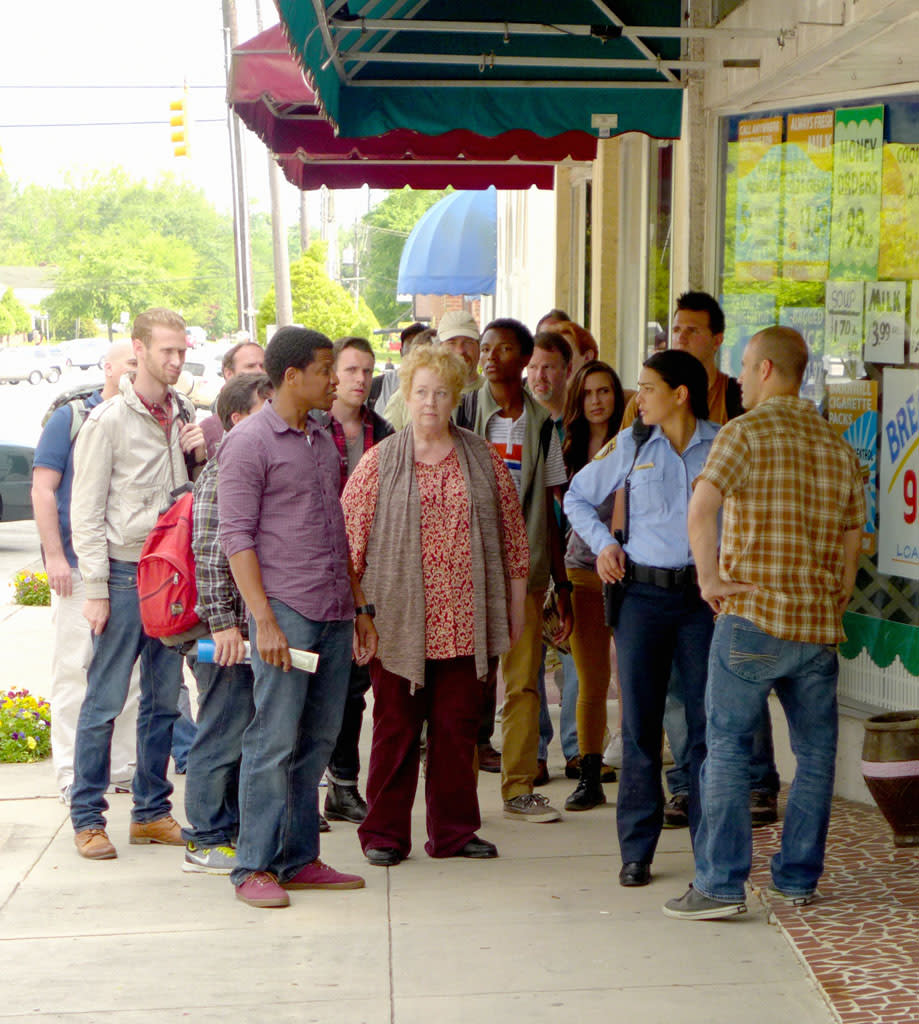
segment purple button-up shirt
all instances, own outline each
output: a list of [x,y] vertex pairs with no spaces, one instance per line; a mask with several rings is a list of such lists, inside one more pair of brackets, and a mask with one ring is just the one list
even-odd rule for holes
[[243,550],[254,549],[260,565],[264,589],[269,598],[278,599],[306,618],[316,621],[346,620],[353,617],[354,607],[347,570],[348,546],[339,495],[340,457],[332,436],[311,418],[305,433],[290,427],[267,402],[259,412],[245,419],[226,436],[218,451],[219,540],[228,558]]

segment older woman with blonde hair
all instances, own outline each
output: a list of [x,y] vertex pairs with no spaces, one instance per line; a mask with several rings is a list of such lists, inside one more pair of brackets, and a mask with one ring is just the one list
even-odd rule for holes
[[411,810],[417,786],[422,725],[427,722],[426,800],[428,841],[424,847],[431,857],[494,858],[498,849],[475,834],[480,825],[474,755],[489,663],[511,647],[522,628],[529,557],[525,527],[515,487],[500,455],[489,442],[453,424],[451,418],[466,378],[466,366],[451,351],[429,346],[414,349],[400,369],[401,386],[411,417],[410,426],[368,450],[351,476],[342,497],[352,558],[367,598],[375,606],[379,648],[371,669],[374,697],[374,723],[367,791],[368,813],[357,834],[369,863],[394,867],[411,851]]

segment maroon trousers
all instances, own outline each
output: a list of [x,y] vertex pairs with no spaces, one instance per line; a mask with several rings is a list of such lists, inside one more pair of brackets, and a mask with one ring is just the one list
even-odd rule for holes
[[385,670],[377,659],[370,665],[374,697],[373,731],[367,787],[368,814],[357,830],[362,848],[394,848],[406,857],[411,849],[411,813],[418,782],[422,723],[428,721],[425,784],[428,841],[424,848],[431,857],[451,857],[470,841],[481,824],[477,795],[477,774],[474,761],[485,684],[476,677],[474,656],[425,662],[425,685],[412,695],[408,681]]

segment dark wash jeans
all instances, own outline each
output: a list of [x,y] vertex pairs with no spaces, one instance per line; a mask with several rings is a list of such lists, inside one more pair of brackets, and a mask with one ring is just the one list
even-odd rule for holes
[[110,756],[113,725],[126,700],[133,665],[140,656],[140,697],[137,722],[137,761],[133,782],[132,821],[146,823],[170,815],[172,786],[167,777],[174,722],[178,716],[177,702],[184,660],[178,652],[147,636],[142,629],[136,583],[136,563],[111,560],[109,584],[110,617],[101,635],[93,639],[93,656],[87,674],[87,689],[78,720],[75,748],[73,787],[71,793],[71,818],[75,831],[106,826],[104,813],[109,807],[104,795],[110,780]]
[[351,660],[347,695],[341,728],[328,767],[328,773],[334,783],[345,786],[357,786],[360,770],[359,743],[362,727],[363,715],[366,708],[365,696],[371,685],[370,666],[362,666]]
[[253,687],[255,681],[250,664],[227,666],[200,662],[190,656],[189,661],[196,676],[198,695],[197,733],[188,755],[185,795],[185,809],[189,827],[183,830],[183,837],[203,847],[226,845],[236,840],[239,828],[238,785],[243,733],[254,716]]
[[838,725],[836,698],[838,662],[835,646],[787,641],[771,636],[743,617],[726,615],[718,618],[711,648],[707,696],[708,752],[702,772],[702,816],[694,847],[696,866],[695,889],[712,898],[729,901],[742,900],[752,860],[752,831],[749,810],[749,761],[754,731],[771,689],[775,689],[787,718],[792,750],[798,762],[784,817],[780,852],[772,856],[771,867],[774,884],[783,893],[799,896],[812,894],[822,873],[834,780]]
[[319,817],[317,787],[341,727],[352,650],[353,620],[316,621],[305,618],[282,602],[272,598],[269,603],[290,647],[316,652],[320,658],[315,674],[295,669],[285,672],[262,661],[257,652],[257,625],[251,616],[249,632],[254,683],[255,713],[243,736],[239,786],[240,825],[235,868],[230,878],[236,886],[254,871],[268,871],[284,882],[319,855]]
[[713,613],[694,588],[668,590],[651,584],[632,582],[626,590],[615,635],[623,714],[623,754],[617,802],[617,824],[622,862],[652,863],[663,822],[662,750],[661,741],[665,700],[672,666],[676,666],[684,682],[689,740],[690,780],[689,803],[690,831],[693,836],[699,820],[699,771],[705,755],[705,706],[706,668],[713,627]]

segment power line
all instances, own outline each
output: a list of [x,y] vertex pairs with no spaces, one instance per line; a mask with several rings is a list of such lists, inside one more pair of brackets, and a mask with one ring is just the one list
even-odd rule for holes
[[[169,122],[164,120],[152,120],[148,121],[83,122],[47,123],[12,123],[0,124],[0,129],[35,128],[106,127],[149,126],[168,127]],[[226,124],[225,118],[196,118],[191,122],[195,125],[208,124]]]

